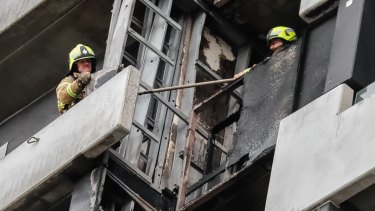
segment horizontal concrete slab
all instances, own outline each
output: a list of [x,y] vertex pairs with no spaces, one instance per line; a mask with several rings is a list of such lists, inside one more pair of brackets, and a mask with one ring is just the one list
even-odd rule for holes
[[131,127],[133,112],[138,89],[140,74],[138,70],[133,67],[128,67],[118,74],[79,103],[33,136],[40,141],[30,144],[25,142],[5,157],[0,160],[0,167],[1,171],[0,178],[0,210],[13,209],[15,204],[19,203],[49,179],[58,176],[59,172],[68,168],[77,156],[83,155],[88,158],[95,158],[112,145],[128,134]]
[[3,0],[2,2],[2,6],[0,9],[0,20],[2,20],[0,23],[0,32],[2,31],[8,27],[13,24],[22,17],[26,15],[28,13],[34,8],[43,3],[46,0],[23,0],[19,1],[9,0]]
[[[100,65],[102,59],[100,55],[104,54],[106,41],[109,27],[113,0],[98,0],[94,1],[76,0],[66,0],[62,1],[50,0],[2,0],[0,4],[0,25],[7,19],[11,25],[2,31],[0,26],[0,73],[2,77],[7,79],[0,83],[0,90],[5,90],[0,93],[0,98],[3,99],[0,105],[0,121],[5,120],[30,104],[37,98],[41,96],[57,85],[66,73],[68,65],[68,55],[71,49],[79,43],[82,43],[91,47],[99,57],[98,64]],[[17,10],[22,10],[19,17],[14,14]],[[101,65],[96,67],[100,69]]]
[[297,210],[310,210],[322,203],[329,200],[336,204],[340,204],[354,195],[375,183],[375,158],[374,153],[375,147],[373,123],[375,118],[375,97],[372,96],[352,106],[353,92],[347,85],[341,85],[281,121],[267,199],[266,210],[288,211]]
[[299,15],[302,19],[308,23],[310,23],[322,17],[338,6],[338,1],[320,0],[301,0]]

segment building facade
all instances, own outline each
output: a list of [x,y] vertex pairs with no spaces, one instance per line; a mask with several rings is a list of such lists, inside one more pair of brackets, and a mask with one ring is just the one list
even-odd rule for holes
[[[371,199],[375,193],[373,171],[375,164],[372,160],[373,136],[371,127],[373,102],[372,96],[375,77],[372,34],[374,27],[375,2],[368,0],[295,0],[291,1],[237,0],[71,0],[67,1],[45,0],[21,1],[5,0],[0,11],[0,73],[2,73],[0,122],[0,210],[46,210],[50,211],[95,210],[107,211],[148,210],[373,210],[375,206]],[[89,96],[62,115],[58,113],[55,92],[56,86],[68,71],[68,53],[78,42],[94,48],[97,60],[97,71],[89,83]],[[298,40],[272,56],[266,44],[266,36],[269,29],[281,25],[292,27],[297,32]],[[229,79],[249,66],[254,68],[242,78],[225,83],[197,86],[196,83]],[[162,92],[144,93],[154,89],[191,84],[192,88],[177,88]]]

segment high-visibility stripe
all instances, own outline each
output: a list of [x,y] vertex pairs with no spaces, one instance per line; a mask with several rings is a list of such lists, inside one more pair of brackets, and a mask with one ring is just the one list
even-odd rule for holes
[[63,110],[65,108],[65,104],[64,104],[59,101],[58,102],[58,106],[59,110]]
[[71,88],[71,84],[67,86],[67,92],[69,95],[70,96],[73,98],[77,98],[77,94],[73,92]]
[[244,70],[245,73],[249,73],[252,68],[248,68]]

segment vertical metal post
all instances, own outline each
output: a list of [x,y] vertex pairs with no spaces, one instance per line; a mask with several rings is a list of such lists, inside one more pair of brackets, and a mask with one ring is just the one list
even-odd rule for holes
[[[245,45],[238,50],[237,59],[235,70],[235,74],[244,69],[249,65],[251,55],[252,51],[250,45]],[[225,136],[224,140],[223,145],[226,149],[229,149],[232,145],[233,147],[233,135],[236,130],[236,123],[233,123],[233,124],[225,129]],[[229,104],[229,106],[228,117],[240,109],[237,101],[235,98],[231,97]],[[222,179],[228,178],[230,176],[230,172],[228,172],[228,168],[223,174],[221,178]],[[226,156],[222,156],[221,161],[222,165],[225,161],[226,163],[227,154]],[[242,87],[235,89],[241,93],[242,93]]]
[[[149,37],[152,30],[152,27],[147,27],[152,25],[154,15],[153,14],[152,10],[151,10],[148,8],[146,8],[146,12],[143,23],[142,33],[141,35],[146,38]],[[147,50],[147,47],[143,45],[140,45],[139,48],[137,56],[137,68],[141,69],[141,65],[144,61],[144,59],[143,55],[145,55],[145,51]],[[151,1],[154,3],[155,1],[156,0]]]
[[[162,138],[168,141],[162,142],[158,159],[159,163],[159,166],[163,166],[163,169],[157,167],[157,176],[155,179],[155,184],[159,184],[161,189],[168,186],[168,182],[170,177],[170,173],[172,168],[174,147],[174,141],[172,136],[175,131],[174,127],[179,118],[172,110],[169,110],[167,114],[167,120],[170,120],[170,123],[165,123],[164,129],[162,134]],[[176,61],[181,61],[180,65],[175,65],[175,70],[176,74],[174,75],[173,84],[175,85],[184,79],[187,69],[188,53],[188,49],[190,45],[191,36],[193,21],[190,16],[186,18],[185,26],[183,33],[183,42],[180,47],[178,60]],[[173,92],[171,92],[170,99],[173,99],[173,105],[174,103],[179,110],[180,107],[180,100],[182,96],[177,94],[177,90]]]
[[113,4],[112,11],[111,21],[109,30],[106,45],[106,52],[110,52],[109,51],[111,44],[115,28],[116,28],[117,24],[117,22],[119,15],[121,7],[122,0],[115,0]]
[[[131,22],[131,19],[135,3],[135,0],[123,0],[118,15],[117,14],[118,8],[114,8],[114,13],[112,17],[111,23],[109,35],[107,42],[107,46],[105,54],[104,62],[103,67],[104,70],[114,70],[118,69],[122,61],[122,57],[127,37],[127,30]],[[119,7],[120,4],[117,0],[114,4],[115,7]]]
[[[167,148],[169,139],[168,138],[173,116],[173,111],[167,108],[167,106],[162,106],[159,117],[157,121],[159,123],[158,127],[160,131],[160,140],[159,147],[155,150],[153,150],[151,157],[155,158],[151,163],[150,176],[155,172],[154,183],[159,187],[162,170],[163,163],[167,152]],[[168,55],[175,55],[176,61],[181,61],[181,54],[178,53],[181,52],[183,44],[181,41],[183,32],[179,31],[173,30],[171,37],[171,46],[172,48],[168,54]],[[175,66],[170,68],[168,72],[166,72],[165,82],[165,86],[169,86],[178,83],[179,72],[180,66],[177,62]],[[165,99],[175,102],[176,93],[170,92],[161,93]],[[183,21],[182,17],[179,23]],[[170,103],[173,105],[175,103]]]
[[5,157],[7,151],[8,143],[7,141],[6,143],[1,146],[0,147],[0,158],[1,160],[4,156]]
[[[183,84],[194,83],[196,78],[196,61],[199,56],[199,51],[202,33],[206,18],[206,14],[204,12],[200,12],[194,20],[188,55],[187,69]],[[179,156],[179,152],[184,151],[188,131],[189,127],[180,121],[178,125],[177,131],[178,131],[176,139],[175,151],[173,160],[172,169],[173,172],[182,172],[183,160]],[[184,90],[179,90],[178,95],[182,95],[181,106],[181,110],[186,116],[190,116],[192,111],[194,94],[195,89],[186,89]],[[175,185],[180,184],[181,179],[181,175],[178,173],[170,173],[169,185],[167,186],[171,189],[174,189]]]
[[[144,83],[151,87],[153,87],[160,60],[159,56],[149,49],[146,49],[143,61],[141,65],[142,74],[141,79]],[[132,140],[127,143],[126,151],[124,157],[133,165],[137,165],[140,151],[142,143],[142,133],[133,126],[130,134],[128,140]],[[163,18],[159,16],[155,16],[148,42],[157,48],[161,49],[164,43],[166,33],[168,24]],[[143,96],[139,96],[137,100],[135,113],[133,119],[143,125],[146,121],[147,113],[151,99],[151,95],[147,95]],[[161,2],[160,9],[164,11],[164,12],[169,15],[171,8],[173,0],[165,0]],[[151,148],[158,147],[151,143],[155,146],[151,146]],[[144,27],[150,27],[149,25]]]
[[181,181],[179,189],[177,205],[177,210],[181,209],[184,205],[185,203],[186,193],[189,177],[191,158],[192,160],[192,153],[195,140],[195,131],[197,123],[197,115],[193,110],[189,123],[189,133],[187,142],[185,144],[183,163],[182,164]]
[[215,139],[215,134],[210,134],[208,139],[207,142],[207,151],[205,161],[206,165],[204,169],[204,173],[205,175],[212,171],[212,163],[213,159],[214,145],[213,143]]

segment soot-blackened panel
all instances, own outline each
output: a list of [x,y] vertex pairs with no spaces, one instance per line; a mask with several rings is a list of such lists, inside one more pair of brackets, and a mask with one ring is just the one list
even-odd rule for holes
[[275,54],[266,62],[255,67],[253,71],[246,75],[244,79],[243,100],[243,108],[241,112],[241,116],[238,123],[238,129],[233,149],[229,156],[230,165],[237,161],[245,155],[249,154],[251,161],[255,159],[260,153],[266,149],[275,145],[277,137],[279,122],[285,117],[289,115],[292,111],[297,75],[297,70],[298,66],[300,42],[298,41],[287,48]]
[[297,108],[301,108],[319,97],[324,93],[325,84],[328,70],[328,66],[330,58],[331,53],[332,43],[334,33],[336,21],[336,15],[319,24],[314,27],[309,29],[307,38],[304,42],[304,56],[303,67],[301,70],[301,84]]

